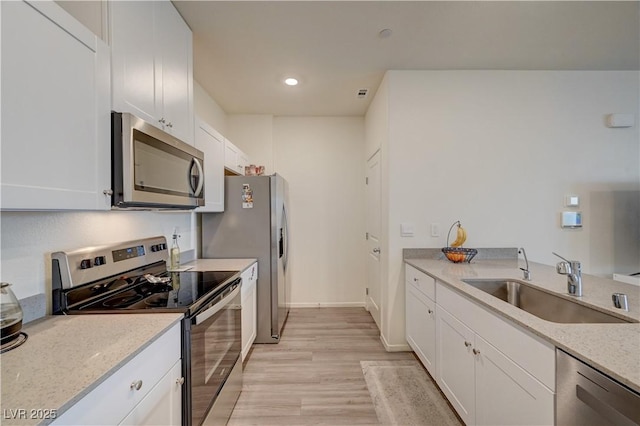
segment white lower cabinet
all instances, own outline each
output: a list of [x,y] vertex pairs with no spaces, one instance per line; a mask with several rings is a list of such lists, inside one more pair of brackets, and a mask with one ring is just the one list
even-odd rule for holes
[[181,425],[182,407],[181,324],[177,323],[71,407],[60,415],[53,423],[57,425],[105,425],[126,424]]
[[554,393],[498,350],[479,336],[476,335],[474,346],[477,352],[475,359],[476,369],[476,425],[554,425]]
[[406,298],[406,338],[408,343],[431,375],[435,377],[436,341],[436,328],[435,301],[428,297],[425,292],[421,291],[422,286],[434,286],[435,284],[433,279],[422,273],[407,265]]
[[468,425],[475,424],[475,364],[472,352],[474,341],[474,332],[438,305],[436,309],[437,337],[437,356],[438,362],[437,367],[436,380],[442,391],[463,421]]
[[181,409],[182,387],[182,363],[180,359],[174,365],[156,385],[120,424],[125,425],[180,425],[182,416]]
[[241,330],[242,352],[242,360],[245,360],[257,335],[257,288],[258,266],[257,262],[255,262],[241,274],[242,281],[241,302],[242,306],[241,315]]
[[444,394],[466,425],[552,425],[554,421],[555,364],[555,347],[547,342],[488,310],[445,285],[409,265],[406,265],[406,334],[407,342],[433,377]]
[[[436,309],[437,369],[436,380],[441,389],[464,422],[469,425],[552,425],[554,421],[554,383],[548,383],[548,377],[555,374],[555,350],[553,346],[537,339],[503,320],[438,282],[436,289]],[[530,354],[513,359],[488,341],[488,337],[499,336],[494,342],[505,347],[504,351],[513,352],[512,346],[523,348]],[[531,372],[542,372],[537,379]]]

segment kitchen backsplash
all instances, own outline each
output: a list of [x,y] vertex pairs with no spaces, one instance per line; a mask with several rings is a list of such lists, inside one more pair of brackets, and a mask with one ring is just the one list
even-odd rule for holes
[[0,213],[1,242],[0,281],[12,283],[12,289],[22,305],[26,320],[32,320],[44,316],[51,289],[51,253],[60,250],[68,250],[140,238],[162,235],[170,242],[174,227],[178,227],[182,252],[183,263],[197,257],[197,237],[195,213],[189,212],[108,211],[104,212],[9,212],[5,211]]

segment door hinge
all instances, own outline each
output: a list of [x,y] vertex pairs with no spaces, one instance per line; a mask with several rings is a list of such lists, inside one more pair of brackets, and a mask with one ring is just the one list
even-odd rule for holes
[[366,177],[365,180],[365,184],[368,185],[368,177]]
[[365,239],[368,240],[369,238],[369,234],[370,233],[366,232]]
[[366,292],[367,297],[369,294],[369,289],[367,288],[365,290]]

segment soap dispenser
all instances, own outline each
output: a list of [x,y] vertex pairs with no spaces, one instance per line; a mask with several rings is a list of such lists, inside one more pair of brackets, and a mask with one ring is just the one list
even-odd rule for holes
[[180,249],[178,243],[178,237],[179,237],[177,228],[174,229],[172,245],[170,251],[170,269],[175,270],[180,268]]

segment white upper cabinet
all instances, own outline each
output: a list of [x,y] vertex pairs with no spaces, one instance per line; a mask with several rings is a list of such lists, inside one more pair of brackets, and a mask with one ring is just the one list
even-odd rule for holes
[[142,1],[130,2],[116,1],[109,2],[110,10],[112,60],[112,101],[113,109],[119,112],[129,112],[186,142],[193,145],[194,141],[193,84],[193,55],[192,32],[170,1]]
[[89,210],[110,209],[110,197],[104,194],[110,189],[110,71],[108,46],[54,2],[4,2],[0,2],[2,71],[1,76],[1,205],[2,209],[29,210],[33,209],[52,210],[64,209]]
[[225,140],[224,167],[233,175],[245,175],[245,166],[249,166],[249,159],[247,155],[231,142],[227,138]]
[[195,147],[204,153],[204,168],[205,182],[204,186],[205,194],[205,205],[196,209],[197,212],[220,212],[224,210],[224,161],[225,149],[224,138],[214,129],[198,117],[196,117]]

